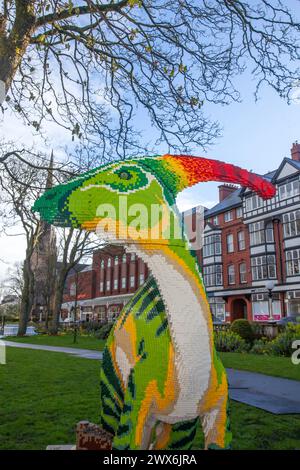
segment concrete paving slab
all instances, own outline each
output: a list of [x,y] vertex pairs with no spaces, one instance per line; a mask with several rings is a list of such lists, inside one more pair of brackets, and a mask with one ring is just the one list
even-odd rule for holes
[[[229,385],[229,395],[231,399],[253,406],[257,407],[275,414],[300,414],[300,381],[298,381],[256,373],[231,369],[227,369],[227,373]],[[300,377],[300,368],[299,375]]]

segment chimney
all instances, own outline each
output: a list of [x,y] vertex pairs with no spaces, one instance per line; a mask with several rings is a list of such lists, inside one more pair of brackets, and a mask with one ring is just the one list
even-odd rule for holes
[[291,155],[292,159],[296,161],[300,161],[300,143],[299,145],[297,141],[294,143],[293,144],[291,150]]
[[224,184],[219,186],[218,185],[219,191],[219,202],[221,202],[229,196],[235,191],[236,191],[237,187],[233,185],[228,184]]

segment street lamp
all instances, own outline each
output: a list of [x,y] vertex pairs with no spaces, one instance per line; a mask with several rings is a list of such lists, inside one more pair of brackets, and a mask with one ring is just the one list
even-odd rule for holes
[[269,320],[272,321],[274,320],[273,313],[273,291],[275,284],[276,283],[272,280],[268,280],[265,284],[266,289],[268,290],[269,304]]

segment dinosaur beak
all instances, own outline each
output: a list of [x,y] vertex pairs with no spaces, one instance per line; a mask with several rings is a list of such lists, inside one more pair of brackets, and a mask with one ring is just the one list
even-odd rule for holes
[[262,177],[239,167],[216,160],[205,158],[186,155],[179,155],[177,156],[167,154],[157,158],[161,164],[164,171],[160,170],[161,176],[165,183],[172,189],[174,194],[176,195],[185,188],[192,186],[200,182],[217,181],[238,184],[254,191],[260,196],[265,199],[272,198],[276,193],[275,187],[268,181]]

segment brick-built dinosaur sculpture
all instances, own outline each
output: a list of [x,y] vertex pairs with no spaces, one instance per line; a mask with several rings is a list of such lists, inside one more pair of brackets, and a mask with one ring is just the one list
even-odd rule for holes
[[[113,449],[189,449],[192,445],[199,417],[204,431],[206,448],[228,448],[231,438],[227,413],[227,384],[226,373],[214,347],[211,314],[198,264],[196,258],[188,248],[186,238],[180,237],[180,219],[174,207],[176,195],[183,189],[202,181],[222,181],[236,183],[254,190],[263,198],[272,198],[275,193],[274,187],[261,177],[232,165],[209,159],[182,155],[176,156],[165,155],[139,158],[112,163],[88,172],[49,190],[36,201],[33,209],[39,212],[43,220],[59,226],[71,226],[99,232],[101,237],[114,238],[123,243],[127,251],[136,253],[148,264],[152,275],[124,307],[110,334],[103,355],[101,378],[101,426],[114,436]],[[160,212],[150,211],[159,204]]]

